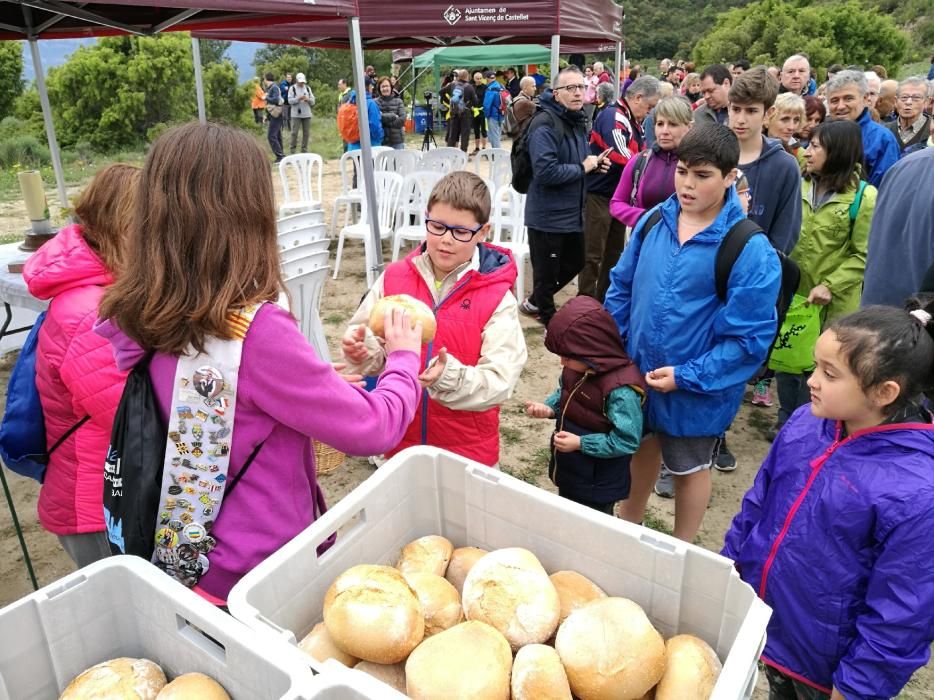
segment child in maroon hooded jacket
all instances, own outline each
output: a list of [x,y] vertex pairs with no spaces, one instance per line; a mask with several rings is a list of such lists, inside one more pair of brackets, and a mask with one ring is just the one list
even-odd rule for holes
[[542,403],[526,402],[526,413],[533,418],[556,418],[556,430],[551,439],[552,454],[549,464],[549,475],[561,496],[611,515],[616,501],[628,498],[630,486],[630,461],[642,438],[645,389],[643,375],[626,353],[612,317],[599,302],[589,296],[578,296],[563,306],[550,321],[545,342],[546,348],[561,357],[562,372],[558,388]]

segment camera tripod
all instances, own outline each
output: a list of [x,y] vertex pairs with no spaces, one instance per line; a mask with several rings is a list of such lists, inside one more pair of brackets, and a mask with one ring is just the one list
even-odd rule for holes
[[431,147],[438,148],[434,135],[433,126],[433,107],[430,103],[427,105],[428,111],[426,126],[421,147],[421,151],[429,151]]

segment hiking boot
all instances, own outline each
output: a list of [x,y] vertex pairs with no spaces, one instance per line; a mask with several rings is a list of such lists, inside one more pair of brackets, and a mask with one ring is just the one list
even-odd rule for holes
[[763,379],[756,382],[753,392],[751,403],[754,405],[765,407],[771,407],[773,404],[771,393],[771,379]]
[[669,499],[674,497],[675,491],[674,475],[662,463],[661,471],[653,489],[655,494],[660,497]]
[[714,465],[717,470],[723,472],[733,472],[737,467],[737,462],[735,457],[728,448],[725,437],[719,439],[716,451]]
[[519,312],[524,315],[535,319],[536,320],[541,320],[539,309],[526,298],[518,306]]

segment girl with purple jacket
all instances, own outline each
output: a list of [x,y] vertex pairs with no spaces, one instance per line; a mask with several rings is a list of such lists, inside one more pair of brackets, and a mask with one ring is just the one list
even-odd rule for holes
[[[176,414],[193,407],[173,405],[177,366],[219,339],[242,342],[236,379],[235,412],[228,427],[219,408],[210,418],[202,406],[188,421],[187,434],[175,438],[194,462],[208,462],[193,449],[204,432],[204,451],[215,449],[207,433],[229,458],[229,478],[238,483],[217,514],[203,513],[199,504],[191,508],[211,538],[210,564],[193,589],[215,605],[224,605],[231,587],[245,574],[313,522],[323,511],[323,497],[317,481],[312,438],[352,455],[380,454],[398,443],[412,419],[419,396],[420,327],[412,328],[406,316],[387,317],[387,365],[371,394],[350,383],[317,356],[290,313],[276,304],[284,288],[276,239],[275,201],[268,162],[251,134],[222,125],[190,123],[167,131],[151,146],[140,180],[136,209],[130,221],[124,271],[102,300],[98,333],[111,340],[118,367],[127,371],[153,352],[148,369],[157,403],[167,425],[176,425]],[[235,323],[244,309],[253,309],[249,324]],[[211,365],[197,371],[210,374]]]
[[934,389],[934,301],[913,301],[908,311],[874,305],[837,320],[820,336],[815,349],[816,370],[808,381],[812,404],[799,408],[782,428],[729,530],[722,553],[733,560],[741,576],[773,610],[763,656],[772,700],[799,698],[889,698],[897,695],[916,669],[927,664],[934,635],[934,438],[932,415],[923,405],[923,393]]

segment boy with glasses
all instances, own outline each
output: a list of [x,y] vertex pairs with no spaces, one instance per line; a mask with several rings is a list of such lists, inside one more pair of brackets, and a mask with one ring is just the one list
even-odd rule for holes
[[422,398],[404,438],[388,455],[414,445],[425,444],[440,447],[493,467],[499,462],[499,408],[512,394],[528,355],[512,289],[517,278],[517,268],[510,251],[487,243],[491,202],[489,190],[481,178],[467,171],[455,171],[442,178],[430,193],[425,216],[426,240],[403,260],[390,264],[367,293],[342,339],[342,351],[351,371],[372,376],[380,373],[387,357],[382,343],[366,326],[372,308],[382,296],[408,294],[431,306],[437,320],[437,334],[433,341],[422,348]]

